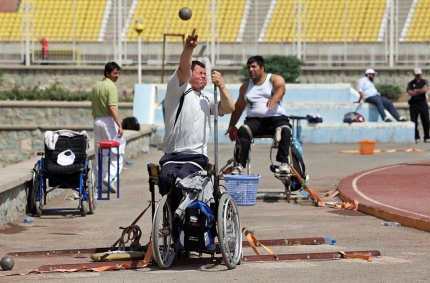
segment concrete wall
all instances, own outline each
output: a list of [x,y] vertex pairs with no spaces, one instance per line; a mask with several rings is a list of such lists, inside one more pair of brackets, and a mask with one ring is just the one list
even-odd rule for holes
[[[86,66],[82,67],[72,66],[17,66],[5,65],[0,67],[5,73],[3,86],[0,86],[0,90],[9,89],[16,87],[24,87],[47,86],[57,79],[61,82],[65,89],[74,90],[90,90],[94,83],[103,78],[103,66]],[[299,79],[300,83],[320,83],[324,84],[329,83],[346,83],[355,88],[356,82],[364,74],[365,68],[361,69],[346,67],[333,68],[302,67]],[[374,83],[386,83],[400,86],[402,90],[405,89],[408,82],[413,79],[412,69],[403,67],[389,68],[386,67],[375,70],[379,72]],[[116,84],[118,88],[120,95],[132,97],[134,88],[138,80],[137,67],[123,67],[121,71],[121,76]],[[161,67],[142,66],[142,83],[147,83],[156,84],[161,83]],[[218,67],[215,68],[224,75],[226,83],[231,84],[241,83],[240,66]],[[166,66],[164,74],[164,83],[166,83],[176,67]],[[430,78],[430,69],[423,67],[423,78]]]
[[[34,158],[0,169],[0,228],[7,223],[15,220],[26,212],[27,196],[28,190],[32,188],[32,172],[31,170],[39,159],[39,157],[34,157]],[[125,160],[136,158],[138,154],[141,154],[141,149],[149,145],[150,141],[155,130],[155,127],[149,126],[142,126],[140,132],[127,130],[124,131],[124,137],[127,141],[125,153]],[[48,200],[60,194],[62,190],[58,189],[48,194]],[[91,144],[90,150],[86,153],[89,159],[94,159],[94,151]]]
[[[52,130],[67,129],[77,131],[86,130],[92,140],[93,119],[91,113],[91,106],[90,102],[48,102],[34,101],[30,102],[20,101],[0,101],[0,168],[26,160],[34,157],[38,151],[44,151],[44,135],[45,131]],[[132,116],[133,107],[133,103],[119,103],[119,114],[121,119]]]

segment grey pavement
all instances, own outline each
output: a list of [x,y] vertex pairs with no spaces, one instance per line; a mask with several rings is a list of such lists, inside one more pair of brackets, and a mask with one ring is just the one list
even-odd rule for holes
[[[100,273],[91,272],[35,274],[22,276],[0,277],[0,282],[33,282],[38,280],[42,282],[138,282],[142,281],[161,282],[219,282],[223,281],[252,282],[277,281],[306,282],[428,282],[428,268],[430,261],[429,233],[406,227],[388,227],[380,225],[383,220],[355,211],[312,206],[306,203],[300,204],[288,203],[284,201],[258,201],[255,206],[239,206],[242,224],[248,228],[255,230],[255,236],[260,239],[320,237],[324,235],[334,237],[337,241],[337,245],[295,246],[288,247],[272,246],[273,250],[278,253],[311,253],[335,251],[353,251],[378,250],[382,254],[371,262],[355,259],[341,259],[317,261],[289,261],[244,263],[228,271],[224,265],[203,265],[173,266],[168,270],[161,271],[156,267]],[[134,161],[134,166],[126,166],[121,176],[121,198],[108,201],[100,201],[95,214],[84,217],[72,213],[44,215],[28,225],[23,223],[23,218],[0,228],[0,256],[10,252],[103,247],[110,246],[121,234],[119,227],[129,225],[147,205],[149,200],[147,163],[157,163],[162,154],[151,147],[149,154],[140,153]],[[430,159],[430,144],[376,144],[376,149],[398,149],[404,151],[391,153],[383,152],[372,155],[361,155],[357,153],[340,153],[339,150],[358,150],[358,144],[304,144],[304,158],[310,179],[309,186],[322,196],[328,191],[334,191],[342,179],[355,173],[386,165]],[[262,174],[258,188],[260,192],[283,192],[283,186],[279,180],[275,179],[269,169],[270,162],[268,145],[255,145],[252,149],[252,172]],[[15,258],[15,268],[11,271],[0,271],[0,275],[15,273],[25,273],[44,264],[90,262],[88,254],[85,258],[67,257]],[[149,210],[138,223],[142,230],[142,245],[149,240],[151,219]],[[233,145],[220,145],[218,157],[221,164],[232,156]],[[73,201],[65,200],[67,192],[48,204],[54,206],[78,205]],[[404,152],[410,148],[420,148],[422,152]],[[244,248],[244,255],[253,255],[252,249]],[[336,198],[322,197],[326,201],[341,201]],[[213,161],[213,149],[210,145],[209,157]]]

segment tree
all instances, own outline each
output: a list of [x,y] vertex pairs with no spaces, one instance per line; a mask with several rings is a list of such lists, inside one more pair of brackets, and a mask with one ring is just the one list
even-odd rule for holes
[[[294,56],[285,56],[275,55],[264,58],[265,64],[265,69],[267,73],[273,73],[282,76],[285,80],[286,83],[298,83],[298,78],[300,75],[301,66],[305,63]],[[240,72],[243,76],[242,80],[243,82],[248,81],[249,77],[247,69],[247,65],[244,65]]]

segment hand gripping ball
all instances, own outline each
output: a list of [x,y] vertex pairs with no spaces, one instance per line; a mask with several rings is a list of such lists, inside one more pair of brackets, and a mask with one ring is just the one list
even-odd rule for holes
[[0,262],[0,267],[4,270],[12,270],[12,269],[14,266],[14,262],[13,258],[7,255],[1,259]]
[[186,21],[190,19],[192,17],[192,13],[191,9],[188,8],[188,7],[184,7],[179,10],[179,16],[182,20]]

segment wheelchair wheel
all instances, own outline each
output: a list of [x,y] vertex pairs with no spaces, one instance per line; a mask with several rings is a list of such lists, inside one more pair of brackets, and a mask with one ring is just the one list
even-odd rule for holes
[[88,201],[86,200],[81,200],[81,206],[80,213],[81,211],[81,216],[84,217],[87,215],[88,211]]
[[91,165],[88,166],[90,169],[88,173],[87,180],[88,201],[88,213],[93,215],[95,211],[97,206],[97,188],[95,184],[95,178],[94,174],[95,162],[93,161],[89,161]]
[[152,241],[154,257],[156,261],[161,269],[166,269],[170,267],[175,257],[175,247],[173,235],[173,217],[171,208],[170,204],[168,200],[168,195],[165,195],[159,202],[156,209],[154,216],[152,228]]
[[37,161],[34,167],[32,178],[32,194],[31,198],[33,207],[34,209],[33,211],[37,217],[41,217],[42,213],[42,211],[40,205],[40,200],[37,200],[37,194],[40,189],[39,170],[39,162],[41,161]]
[[229,269],[234,269],[239,262],[241,258],[242,252],[242,235],[241,231],[239,214],[237,205],[233,198],[229,194],[224,193],[221,197],[219,201],[217,220],[218,220],[218,239],[221,252],[224,262]]

